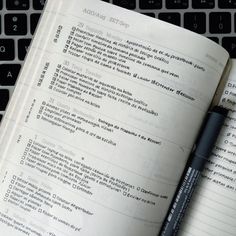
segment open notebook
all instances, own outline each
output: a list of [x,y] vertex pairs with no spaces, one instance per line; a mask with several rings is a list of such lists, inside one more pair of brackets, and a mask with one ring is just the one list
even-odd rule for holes
[[[218,142],[213,159],[205,169],[203,181],[204,186],[197,191],[195,200],[188,213],[180,235],[233,235],[235,226],[232,219],[234,211],[231,205],[236,199],[234,188],[234,159],[235,154],[233,114],[235,82],[225,80],[230,69],[229,54],[220,46],[204,37],[170,24],[96,0],[50,0],[47,5],[14,92],[1,126],[0,135],[0,181],[1,185],[0,198],[0,232],[4,235],[17,235],[95,236],[99,235],[108,236],[153,236],[158,234],[179,181],[181,175],[202,123],[216,92],[218,97],[222,95],[221,103],[225,106],[231,106],[232,111]],[[229,76],[236,74],[233,66]],[[227,171],[232,167],[231,176]],[[207,204],[208,212],[204,211]]]

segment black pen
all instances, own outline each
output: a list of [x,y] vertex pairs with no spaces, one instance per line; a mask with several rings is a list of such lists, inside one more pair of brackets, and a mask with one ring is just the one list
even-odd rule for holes
[[178,189],[177,190],[175,196],[161,230],[159,236],[173,236],[177,235],[183,217],[191,198],[205,164],[211,153],[220,131],[228,114],[228,110],[219,106],[215,106],[211,112],[209,113],[204,126],[200,134],[196,143],[195,149],[191,152],[190,160],[185,171]]

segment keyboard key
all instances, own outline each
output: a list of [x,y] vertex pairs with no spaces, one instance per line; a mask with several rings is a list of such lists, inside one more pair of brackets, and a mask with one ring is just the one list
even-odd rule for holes
[[5,15],[5,33],[8,35],[26,35],[27,33],[27,18],[26,14],[9,14]]
[[41,14],[32,14],[30,17],[30,24],[31,34],[33,35],[37,26],[39,19]]
[[124,8],[131,9],[135,9],[136,7],[136,0],[113,0],[113,4],[117,5]]
[[139,0],[139,5],[141,9],[161,9],[162,7],[162,0]]
[[18,56],[20,60],[24,60],[27,52],[28,50],[29,44],[30,46],[31,39],[19,39],[18,42]]
[[174,24],[180,26],[181,21],[180,14],[181,13],[159,13],[158,18],[161,20]]
[[184,26],[185,28],[200,34],[202,34],[206,32],[206,14],[202,12],[198,13],[185,13],[184,16]]
[[19,64],[1,64],[0,67],[1,74],[0,79],[0,85],[5,86],[14,86],[19,73],[21,68],[21,65]]
[[33,8],[36,10],[42,10],[43,9],[46,2],[46,0],[33,0]]
[[188,8],[188,0],[166,0],[166,8],[169,9],[184,9]]
[[192,0],[192,7],[195,9],[210,9],[215,7],[215,0]]
[[223,37],[222,41],[222,45],[229,53],[231,58],[236,58],[236,37]]
[[231,9],[236,8],[236,0],[219,0],[218,4],[219,8],[224,8],[228,9],[233,8]]
[[231,14],[228,12],[211,12],[209,16],[210,26],[210,33],[230,33],[231,31]]
[[207,37],[210,39],[215,42],[219,44],[219,38],[215,37]]
[[234,30],[236,33],[236,12],[234,15]]
[[25,10],[29,9],[29,0],[7,0],[6,3],[6,8],[9,10]]
[[9,91],[6,89],[0,89],[0,99],[1,97],[0,102],[0,111],[4,111],[6,108],[7,104],[9,100]]
[[14,60],[15,56],[15,52],[14,41],[13,39],[0,39],[0,60],[3,61]]
[[149,13],[146,12],[145,13],[141,13],[148,16],[156,18],[155,17],[155,13],[151,13],[147,12]]

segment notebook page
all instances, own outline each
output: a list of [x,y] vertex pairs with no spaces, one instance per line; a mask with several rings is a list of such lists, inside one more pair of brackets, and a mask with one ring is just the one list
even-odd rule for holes
[[188,210],[179,235],[198,235],[231,236],[235,235],[236,229],[236,183],[235,185],[236,177],[236,144],[235,140],[236,136],[236,118],[235,114],[236,110],[236,81],[235,77],[236,73],[236,63],[233,59],[233,64],[228,81],[225,87],[224,93],[221,100],[221,105],[222,105],[230,110],[229,114],[215,147],[212,155],[203,172],[201,182],[200,182],[193,199]]

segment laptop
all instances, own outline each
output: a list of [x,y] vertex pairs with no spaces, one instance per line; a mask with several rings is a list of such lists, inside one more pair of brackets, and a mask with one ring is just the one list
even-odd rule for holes
[[[103,0],[103,1],[145,14],[150,17],[154,17],[185,28],[203,35],[220,44],[229,52],[232,58],[236,58],[236,0],[149,0]],[[0,123],[3,116],[10,98],[12,94],[17,77],[24,61],[27,50],[35,31],[39,19],[44,7],[46,0],[0,0]]]

